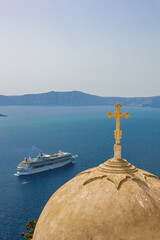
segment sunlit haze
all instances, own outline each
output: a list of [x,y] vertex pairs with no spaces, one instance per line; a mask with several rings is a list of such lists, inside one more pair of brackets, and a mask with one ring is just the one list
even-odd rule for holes
[[0,0],[0,94],[7,95],[16,95],[30,93],[37,93],[53,91],[68,91],[77,90],[101,96],[119,96],[123,97],[144,96],[151,96],[160,95],[160,0],[154,0],[60,0]]

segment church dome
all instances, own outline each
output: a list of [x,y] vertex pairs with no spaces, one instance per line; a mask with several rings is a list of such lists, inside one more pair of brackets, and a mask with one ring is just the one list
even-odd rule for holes
[[138,169],[129,163],[124,159],[121,158],[121,144],[116,142],[114,146],[114,157],[95,168],[89,169],[79,174],[64,185],[53,194],[44,208],[40,216],[34,233],[33,240],[118,240],[160,240],[160,181],[158,177],[148,172]]

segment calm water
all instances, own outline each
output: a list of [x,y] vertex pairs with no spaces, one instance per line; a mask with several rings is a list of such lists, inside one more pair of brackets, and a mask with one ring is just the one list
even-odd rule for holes
[[[0,240],[13,240],[24,239],[19,233],[25,230],[25,226],[29,220],[37,220],[46,203],[52,194],[67,181],[74,177],[78,173],[88,168],[94,167],[105,161],[113,155],[115,119],[107,119],[106,114],[109,111],[115,111],[115,107],[31,107],[0,107],[0,113],[8,115],[8,118],[0,117]],[[132,108],[122,107],[123,112],[128,111],[132,116],[128,119],[122,119],[121,124],[121,128],[123,132],[122,142],[122,156],[137,167],[152,172],[160,177],[160,109],[146,108]],[[62,168],[30,176],[20,177],[14,176],[18,163],[23,160],[24,156],[35,156],[41,151],[50,154],[56,153],[59,149],[80,155],[74,163]]]

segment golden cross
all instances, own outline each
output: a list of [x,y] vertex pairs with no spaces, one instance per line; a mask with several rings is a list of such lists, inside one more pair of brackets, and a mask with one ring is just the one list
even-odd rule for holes
[[118,103],[114,106],[118,109],[117,110],[115,113],[108,112],[107,115],[108,118],[115,117],[116,119],[116,130],[114,132],[115,134],[116,144],[120,144],[120,140],[122,135],[122,131],[120,129],[120,119],[123,117],[129,118],[130,114],[128,112],[124,113],[121,112],[120,109],[122,106],[120,103]]

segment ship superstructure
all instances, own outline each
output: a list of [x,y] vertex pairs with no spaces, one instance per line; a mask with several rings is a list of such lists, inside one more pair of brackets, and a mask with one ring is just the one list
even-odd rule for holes
[[17,167],[17,175],[28,175],[41,172],[44,171],[56,168],[61,167],[70,163],[77,157],[78,157],[78,155],[72,156],[72,154],[71,153],[59,151],[59,152],[52,155],[47,155],[41,152],[40,152],[38,156],[34,158],[28,157],[30,158],[25,158],[22,162],[21,161]]

